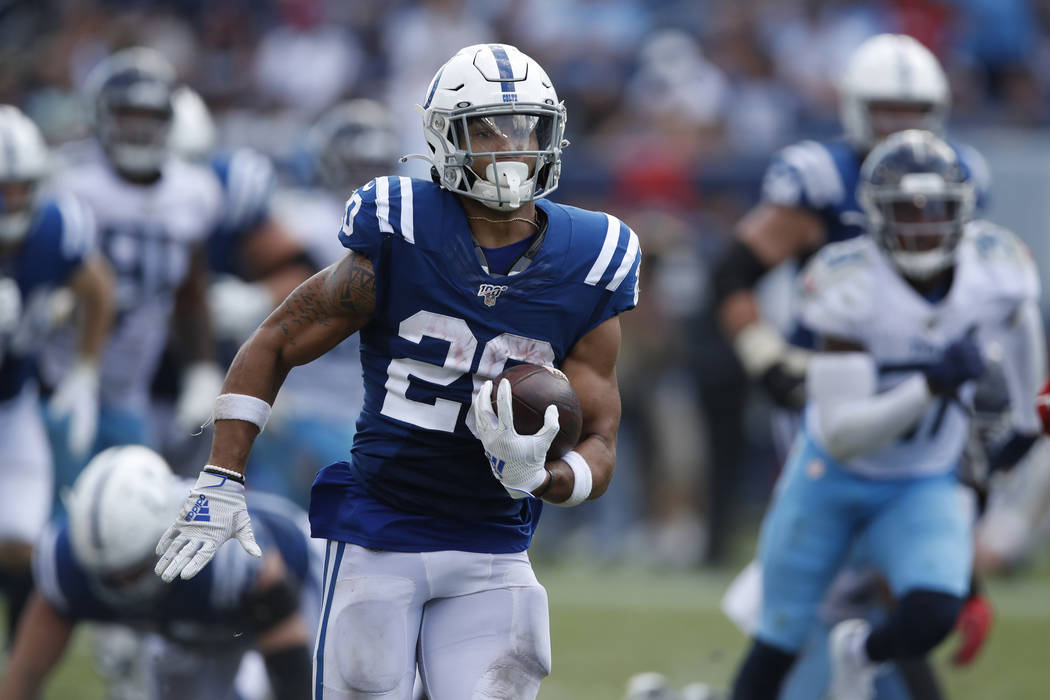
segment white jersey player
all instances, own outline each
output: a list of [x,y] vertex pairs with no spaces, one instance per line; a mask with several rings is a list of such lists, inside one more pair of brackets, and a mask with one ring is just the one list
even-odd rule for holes
[[763,525],[759,556],[763,566],[763,607],[753,647],[736,681],[734,699],[775,698],[812,624],[826,590],[854,543],[863,538],[865,552],[886,578],[898,603],[886,620],[873,629],[862,620],[846,620],[835,627],[831,637],[832,699],[871,699],[876,666],[892,659],[922,657],[951,631],[970,585],[972,508],[955,474],[968,438],[974,380],[983,374],[989,356],[1000,357],[1014,408],[1013,425],[1020,441],[1030,441],[1038,429],[1033,396],[1045,369],[1041,322],[1036,303],[1040,286],[1029,254],[1011,233],[985,222],[968,223],[976,195],[953,149],[928,131],[905,131],[892,136],[874,150],[863,165],[858,195],[867,216],[869,235],[825,247],[803,272],[802,320],[821,340],[809,368],[804,426],[796,440],[776,500]]
[[[149,443],[146,413],[150,385],[174,317],[177,324],[177,337],[188,361],[175,419],[187,433],[205,420],[222,378],[213,359],[205,292],[205,266],[201,245],[216,223],[222,196],[217,182],[210,170],[170,157],[167,136],[172,117],[171,98],[175,74],[164,58],[148,49],[127,49],[104,60],[88,77],[89,93],[94,101],[98,144],[54,177],[54,190],[74,193],[90,207],[98,223],[102,249],[116,275],[117,318],[101,364],[101,417],[96,450],[115,444]],[[46,375],[53,382],[68,369],[68,350],[58,338],[50,355]],[[69,482],[83,462],[56,454],[60,480]]]

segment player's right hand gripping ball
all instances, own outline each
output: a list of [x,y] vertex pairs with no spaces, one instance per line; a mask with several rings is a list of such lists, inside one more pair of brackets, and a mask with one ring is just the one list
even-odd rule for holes
[[[558,408],[559,430],[552,443],[547,455],[548,460],[559,459],[579,442],[582,425],[582,412],[578,398],[567,376],[557,368],[532,364],[520,364],[508,369],[498,376],[494,383],[498,386],[501,379],[507,379],[510,385],[515,429],[519,434],[534,434],[541,429],[545,410],[552,404]],[[497,410],[496,397],[493,397],[492,409]]]
[[[573,447],[579,439],[581,422],[579,404],[566,377],[555,369],[531,365],[512,368],[497,378],[498,388],[493,398],[493,384],[490,380],[482,384],[474,403],[476,433],[483,445],[493,473],[513,498],[526,498],[547,480],[544,464],[550,459],[556,459]],[[561,426],[561,415],[565,415],[565,427]]]

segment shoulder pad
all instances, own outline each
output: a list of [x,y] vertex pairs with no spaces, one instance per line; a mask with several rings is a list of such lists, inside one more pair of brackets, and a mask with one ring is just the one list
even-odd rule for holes
[[629,274],[637,268],[640,257],[639,236],[624,223],[613,215],[565,207],[572,223],[572,239],[570,253],[577,262],[585,284],[606,289],[615,292],[622,287]]
[[68,193],[64,193],[57,196],[53,203],[59,213],[61,224],[61,247],[63,258],[80,260],[97,245],[97,237],[96,221],[92,210],[88,207],[77,197]]
[[847,340],[858,338],[864,321],[872,310],[873,271],[878,253],[869,238],[863,236],[842,242],[830,244],[821,249],[805,267],[800,278],[802,319],[808,328],[819,335],[839,337]]
[[235,230],[256,227],[267,214],[270,197],[276,182],[276,176],[270,159],[254,150],[246,148],[241,148],[213,160],[212,168],[219,180],[225,197],[224,227]]
[[74,562],[61,562],[58,541],[64,528],[55,522],[50,522],[34,547],[32,566],[34,584],[46,600],[55,608],[62,611],[68,611],[69,607],[68,601],[62,589],[61,580],[62,570]]
[[820,209],[839,202],[846,196],[845,187],[832,148],[834,144],[823,144],[809,139],[787,147],[776,154],[765,174],[762,185],[763,199],[774,204],[786,206]]
[[1031,252],[1027,245],[1010,230],[985,220],[977,220],[969,223],[966,228],[962,245],[971,247],[974,259],[990,278],[990,282],[1001,295],[1015,296],[1021,299],[1038,299],[1041,287],[1038,270]]
[[376,178],[356,190],[347,201],[339,237],[344,247],[361,252],[372,259],[381,239],[385,235],[397,235],[409,243],[415,243],[415,232],[414,179],[402,176],[388,176]]

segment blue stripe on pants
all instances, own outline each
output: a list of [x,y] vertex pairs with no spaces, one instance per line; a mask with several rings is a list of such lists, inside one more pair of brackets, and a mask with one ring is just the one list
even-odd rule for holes
[[[323,693],[324,650],[325,646],[326,630],[334,594],[334,590],[345,546],[345,542],[339,542],[332,568],[331,580],[328,581],[320,626],[316,656],[316,673],[314,695],[314,700],[321,700]],[[327,577],[327,551],[326,553],[326,581]]]

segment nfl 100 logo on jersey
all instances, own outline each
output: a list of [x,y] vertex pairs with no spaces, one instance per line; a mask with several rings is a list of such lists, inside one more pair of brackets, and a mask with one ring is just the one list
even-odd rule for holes
[[491,307],[495,306],[497,300],[500,295],[509,288],[505,285],[497,285],[484,283],[479,286],[477,296],[482,297],[486,306]]

